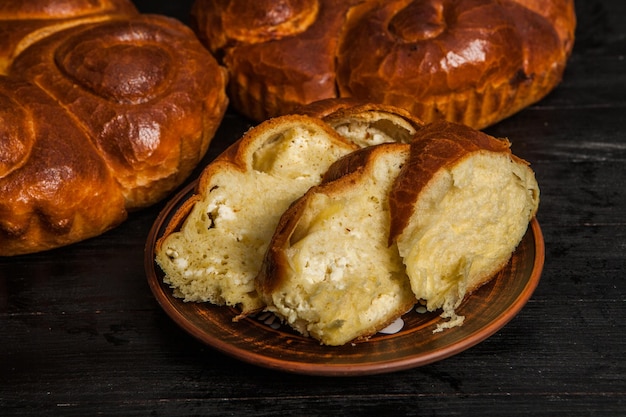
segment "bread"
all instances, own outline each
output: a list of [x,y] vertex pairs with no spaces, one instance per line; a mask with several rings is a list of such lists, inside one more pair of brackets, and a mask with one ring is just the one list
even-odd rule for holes
[[64,0],[60,1],[42,0],[13,0],[0,3],[0,73],[5,74],[12,61],[25,49],[31,44],[55,32],[81,24],[109,20],[113,18],[125,18],[136,15],[138,13],[134,5],[127,0],[101,0],[97,1],[81,0]]
[[254,289],[254,278],[258,272],[268,243],[280,216],[289,204],[313,185],[320,182],[322,175],[336,159],[356,149],[355,145],[343,139],[321,120],[304,116],[292,115],[268,120],[248,132],[203,171],[195,195],[178,215],[184,217],[184,224],[180,231],[166,232],[157,245],[156,260],[165,274],[164,281],[174,288],[174,294],[186,301],[198,301],[238,307],[244,315],[264,307]]
[[352,99],[325,99],[308,104],[295,109],[294,113],[308,115],[322,119],[341,135],[347,138],[361,147],[365,147],[382,143],[392,142],[409,143],[415,134],[424,124],[421,120],[404,110],[396,107],[382,104],[374,104]]
[[505,118],[541,99],[559,83],[573,46],[576,21],[573,0],[465,0],[444,2],[440,0],[413,1],[403,0],[386,1],[374,0],[354,1],[309,0],[278,2],[263,0],[196,0],[192,8],[193,25],[202,41],[228,69],[230,74],[228,90],[233,106],[248,117],[259,120],[291,112],[301,104],[334,97],[352,97],[372,102],[389,104],[409,111],[425,122],[444,120],[461,123],[480,129]]
[[[371,138],[363,120],[370,120],[373,130],[386,141],[398,141],[412,135],[419,127],[419,121],[412,118],[405,119],[393,109],[367,105],[327,102],[309,109],[302,109],[303,114],[281,116],[264,122],[249,131],[204,169],[194,194],[177,213],[156,245],[156,261],[165,274],[164,281],[173,288],[174,295],[186,301],[205,302],[236,307],[243,316],[266,307],[255,291],[254,280],[260,269],[266,249],[281,215],[294,200],[301,196],[312,186],[319,183],[328,167],[339,158],[359,148],[358,143],[367,143]],[[341,136],[326,123],[312,114],[328,116],[340,125],[348,125],[355,119],[361,128],[350,136],[355,142]],[[374,127],[383,124],[383,130]]]
[[327,345],[342,345],[353,340],[370,336],[385,327],[417,303],[404,270],[404,266],[395,245],[387,245],[390,216],[388,197],[394,182],[408,157],[410,144],[387,143],[356,152],[347,158],[354,164],[347,174],[311,189],[282,216],[270,245],[264,267],[256,280],[257,290],[270,311],[275,313],[301,334],[312,337]]
[[506,264],[525,233],[538,208],[540,191],[534,174],[527,162],[513,155],[508,141],[496,138],[462,125],[439,122],[420,129],[411,147],[411,154],[390,195],[392,217],[389,235],[390,242],[395,242],[405,265],[412,289],[418,299],[425,301],[428,311],[443,309],[443,317],[452,319],[439,325],[439,329],[462,323],[463,318],[453,312],[466,296],[488,281]]
[[162,199],[183,182],[204,155],[226,109],[226,73],[200,43],[190,29],[178,21],[161,16],[138,14],[130,2],[120,0],[93,2],[74,0],[55,2],[43,1],[7,2],[0,7],[0,35],[0,60],[3,70],[0,81],[0,256],[6,256],[43,251],[93,237],[120,224],[130,212],[150,205]]
[[382,144],[349,154],[331,166],[322,184],[312,188],[283,214],[268,248],[263,266],[256,280],[257,291],[269,309],[302,334],[312,336],[327,345],[339,345],[372,335],[409,309],[419,299],[431,311],[442,310],[443,321],[438,325],[437,331],[462,324],[463,318],[454,312],[466,296],[489,280],[506,264],[525,232],[538,207],[539,189],[533,174],[527,163],[511,154],[508,141],[496,139],[467,127],[443,121],[419,129],[410,144]]

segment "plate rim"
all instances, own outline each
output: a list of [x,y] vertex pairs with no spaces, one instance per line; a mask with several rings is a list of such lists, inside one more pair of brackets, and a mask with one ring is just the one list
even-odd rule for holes
[[[208,334],[197,327],[173,305],[164,291],[172,290],[159,279],[158,266],[155,261],[154,251],[156,242],[162,232],[166,222],[173,215],[177,208],[196,188],[198,180],[195,180],[176,193],[160,212],[149,231],[144,250],[144,267],[150,289],[160,306],[173,322],[196,339],[222,353],[247,363],[265,368],[299,374],[322,376],[345,376],[368,375],[393,372],[424,366],[453,356],[472,347],[485,340],[501,329],[517,315],[531,297],[539,283],[545,262],[545,244],[542,231],[536,217],[532,218],[526,233],[531,233],[534,250],[534,259],[530,275],[518,295],[502,313],[482,327],[451,345],[419,355],[411,355],[395,359],[357,364],[312,363],[278,358],[251,351],[221,340],[217,334]],[[323,349],[332,349],[332,346],[324,346]],[[445,331],[454,331],[454,327]],[[376,343],[369,341],[365,343]]]

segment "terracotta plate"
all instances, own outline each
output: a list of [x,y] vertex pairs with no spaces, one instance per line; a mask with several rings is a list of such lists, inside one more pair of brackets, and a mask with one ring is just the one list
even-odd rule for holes
[[335,347],[322,346],[315,340],[297,335],[286,326],[273,328],[257,317],[251,317],[235,322],[231,321],[236,314],[232,308],[215,306],[205,303],[187,303],[173,297],[171,289],[162,282],[163,273],[153,260],[156,240],[160,237],[173,213],[192,194],[194,183],[183,190],[165,207],[153,225],[146,244],[145,265],[149,285],[154,295],[167,314],[186,331],[201,341],[224,353],[249,363],[273,369],[302,374],[339,376],[384,373],[425,365],[454,355],[486,339],[500,329],[516,315],[531,296],[539,281],[544,261],[544,242],[538,222],[534,219],[508,265],[491,281],[467,298],[456,312],[466,317],[462,326],[436,333],[432,333],[440,319],[436,313],[420,314],[413,310],[403,316],[404,326],[397,334],[379,334],[366,341]]

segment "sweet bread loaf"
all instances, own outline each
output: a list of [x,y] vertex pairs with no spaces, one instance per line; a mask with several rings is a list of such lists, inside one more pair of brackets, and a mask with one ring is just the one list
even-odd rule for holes
[[226,109],[226,73],[200,43],[190,29],[177,21],[163,16],[138,14],[131,2],[119,0],[84,1],[72,0],[58,1],[6,1],[0,8],[0,126],[0,255],[14,255],[46,250],[95,236],[117,225],[126,218],[128,212],[148,206],[165,197],[187,177],[204,155]]
[[494,138],[465,126],[442,122],[420,128],[410,144],[382,144],[351,153],[330,166],[322,184],[312,188],[283,214],[270,243],[263,266],[256,280],[257,291],[267,307],[295,329],[328,345],[340,345],[355,339],[367,337],[384,327],[407,310],[418,299],[431,311],[442,309],[443,320],[437,330],[462,324],[463,318],[454,312],[466,296],[493,277],[507,262],[523,236],[538,207],[539,191],[534,175],[526,162],[512,155],[507,141]]
[[[266,249],[281,215],[293,201],[302,195],[312,186],[319,183],[330,165],[342,156],[352,152],[370,140],[374,131],[378,140],[392,142],[409,139],[419,127],[419,121],[413,118],[405,119],[391,108],[343,103],[338,107],[333,103],[324,103],[324,111],[319,103],[312,109],[303,109],[301,115],[288,115],[270,119],[253,128],[203,170],[194,195],[177,213],[156,246],[156,260],[165,274],[164,281],[172,287],[175,295],[187,301],[207,302],[237,307],[243,316],[266,306],[256,292],[254,280],[261,266]],[[328,116],[343,127],[354,124],[358,126],[348,139],[340,135],[330,125],[312,114]],[[367,120],[372,123],[371,129],[366,128]]]
[[192,10],[193,24],[204,43],[229,70],[230,80],[228,90],[233,106],[248,117],[258,120],[292,112],[298,105],[332,97],[354,97],[366,101],[390,104],[410,111],[425,122],[444,119],[478,128],[484,128],[543,98],[559,83],[573,46],[576,19],[572,0],[464,0],[458,1],[360,0],[336,2],[329,0],[274,1],[262,0],[196,0]]

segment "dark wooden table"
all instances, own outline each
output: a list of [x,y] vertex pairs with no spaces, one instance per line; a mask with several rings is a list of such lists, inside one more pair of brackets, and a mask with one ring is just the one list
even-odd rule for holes
[[[546,248],[545,268],[537,290],[520,314],[489,339],[455,356],[427,366],[389,374],[357,377],[312,377],[272,371],[232,359],[197,341],[178,327],[161,309],[148,288],[143,263],[143,251],[148,232],[164,203],[132,215],[126,223],[103,236],[46,253],[0,259],[0,415],[142,415],[165,416],[200,415],[410,415],[553,416],[626,415],[626,127],[626,3],[622,0],[577,0],[579,24],[576,47],[561,85],[544,100],[486,131],[512,139],[514,152],[533,163],[543,195],[538,218],[544,233]],[[205,163],[251,125],[232,112],[227,116]],[[145,1],[136,1],[142,11],[168,14],[186,21],[190,2]]]

